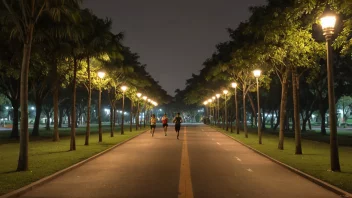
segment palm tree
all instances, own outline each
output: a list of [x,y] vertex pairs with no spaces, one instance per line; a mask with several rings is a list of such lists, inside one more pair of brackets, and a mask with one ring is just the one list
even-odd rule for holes
[[7,0],[2,0],[3,4],[6,8],[11,17],[11,21],[15,24],[16,35],[23,43],[23,50],[21,70],[20,104],[21,114],[21,118],[20,129],[21,133],[20,138],[20,148],[17,171],[28,171],[28,143],[29,139],[28,126],[28,78],[30,61],[32,44],[34,36],[34,30],[39,19],[46,13],[46,17],[50,17],[59,22],[61,14],[73,14],[73,10],[79,7],[78,0],[43,0],[17,1],[8,3]]

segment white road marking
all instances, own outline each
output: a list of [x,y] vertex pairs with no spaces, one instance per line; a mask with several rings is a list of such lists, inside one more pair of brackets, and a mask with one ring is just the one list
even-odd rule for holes
[[217,143],[218,145],[222,145],[218,142]]
[[249,172],[253,172],[253,170],[251,170],[250,168],[246,170]]
[[240,158],[236,157],[235,157],[238,161],[242,161]]

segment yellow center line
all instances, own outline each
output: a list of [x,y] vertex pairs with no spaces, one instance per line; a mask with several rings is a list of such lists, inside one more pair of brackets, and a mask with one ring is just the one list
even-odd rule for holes
[[193,198],[193,191],[191,178],[190,169],[190,165],[188,152],[187,139],[187,130],[185,126],[184,128],[184,134],[182,150],[181,163],[180,171],[179,190],[178,189],[179,193],[178,198]]

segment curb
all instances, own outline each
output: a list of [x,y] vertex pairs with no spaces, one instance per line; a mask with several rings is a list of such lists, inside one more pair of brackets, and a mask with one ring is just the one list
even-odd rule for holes
[[301,171],[288,165],[273,158],[249,146],[229,135],[223,132],[217,130],[217,131],[234,140],[244,146],[261,155],[278,164],[295,173],[326,189],[331,191],[342,197],[348,198],[352,198],[352,194],[328,183],[312,176]]
[[123,141],[105,150],[86,159],[70,166],[51,175],[45,177],[28,185],[21,188],[0,196],[0,198],[13,198],[18,197],[26,193],[27,192],[32,190],[44,184],[45,183],[50,181],[74,169],[79,167],[88,162],[98,157],[127,142],[143,134],[149,130],[147,130],[133,137]]

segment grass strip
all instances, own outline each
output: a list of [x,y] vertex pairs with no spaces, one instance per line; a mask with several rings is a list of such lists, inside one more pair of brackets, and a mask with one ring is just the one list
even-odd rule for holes
[[30,171],[24,172],[16,172],[17,163],[19,148],[19,144],[16,142],[4,143],[0,145],[0,150],[2,151],[0,154],[0,195],[2,195],[22,187],[70,166],[90,157],[111,147],[121,142],[131,138],[145,131],[143,128],[142,130],[130,132],[126,130],[124,136],[116,132],[114,137],[110,137],[110,133],[106,132],[103,133],[103,142],[98,143],[98,133],[92,133],[90,137],[90,146],[84,146],[85,136],[81,135],[76,136],[76,151],[69,151],[70,139],[68,136],[63,136],[59,142],[52,142],[50,138],[36,139],[29,143],[29,161]]

